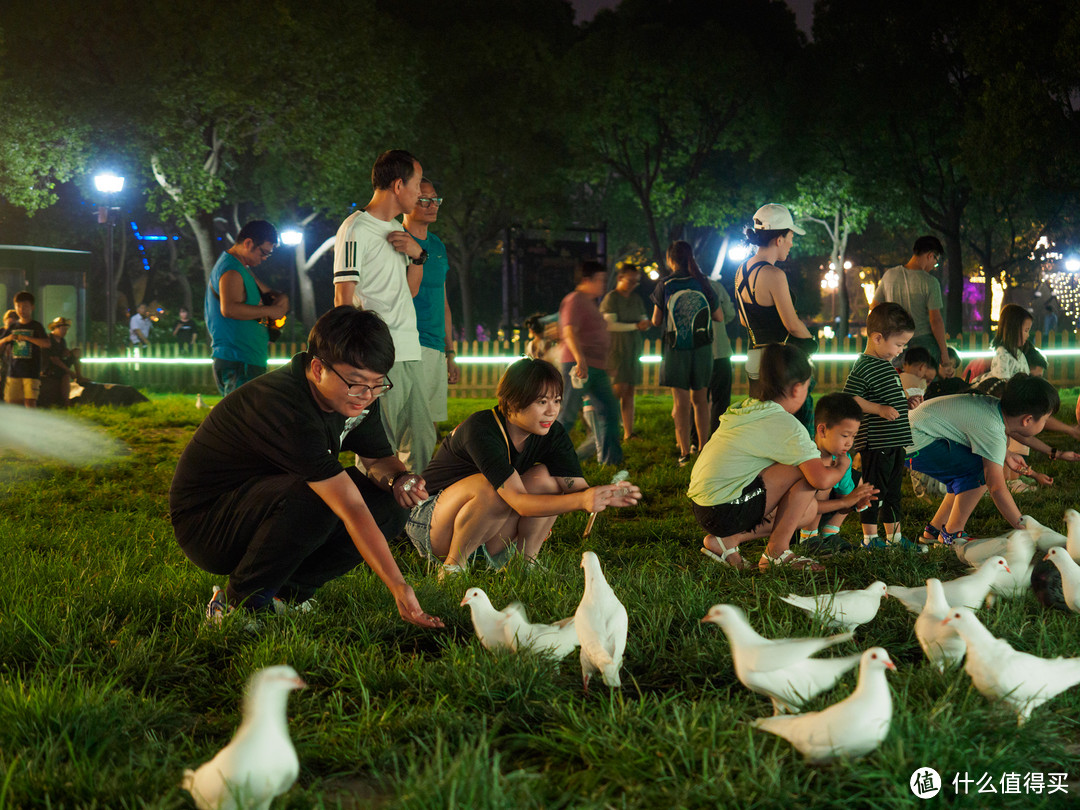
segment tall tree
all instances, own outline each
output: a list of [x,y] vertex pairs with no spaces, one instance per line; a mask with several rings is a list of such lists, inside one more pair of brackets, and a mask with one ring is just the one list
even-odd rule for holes
[[[682,237],[686,226],[694,223],[694,206],[710,196],[714,187],[731,181],[710,171],[719,154],[738,154],[745,161],[760,153],[771,141],[784,92],[785,76],[802,41],[792,12],[784,3],[762,0],[723,4],[698,0],[626,0],[613,12],[602,12],[589,27],[569,62],[569,74],[578,78],[572,106],[581,113],[573,138],[594,178],[608,171],[629,185],[640,207],[652,254],[659,263],[669,240]],[[761,82],[764,62],[768,63],[769,81]]]

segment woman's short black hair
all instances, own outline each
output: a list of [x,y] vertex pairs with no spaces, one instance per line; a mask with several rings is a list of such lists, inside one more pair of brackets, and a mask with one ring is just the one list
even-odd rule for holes
[[787,344],[767,344],[763,350],[760,368],[760,384],[759,397],[761,401],[774,401],[785,396],[794,384],[804,382],[811,378],[813,367],[808,357],[800,348]]
[[505,415],[522,411],[546,393],[550,396],[561,397],[563,390],[563,378],[561,372],[552,364],[542,359],[522,358],[509,366],[500,379],[497,389],[498,408]]
[[342,363],[384,375],[389,372],[395,362],[395,348],[389,329],[381,317],[372,310],[360,310],[350,305],[342,305],[332,309],[319,318],[308,335],[308,364],[314,355],[327,364]]

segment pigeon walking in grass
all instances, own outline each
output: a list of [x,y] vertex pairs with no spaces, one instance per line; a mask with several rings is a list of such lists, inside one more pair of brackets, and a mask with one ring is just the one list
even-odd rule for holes
[[1080,513],[1073,509],[1067,509],[1064,514],[1064,519],[1067,530],[1066,547],[1070,556],[1074,560],[1080,560]]
[[1004,640],[995,637],[968,608],[953,608],[944,622],[953,625],[967,646],[965,668],[977,690],[991,701],[1002,701],[1018,713],[1018,725],[1023,725],[1034,710],[1057,695],[1080,682],[1080,658],[1062,658],[1046,659],[1016,650]]
[[822,762],[841,757],[858,757],[873,751],[887,736],[892,720],[892,698],[885,675],[885,669],[896,669],[885,649],[874,646],[861,654],[858,686],[849,697],[821,711],[794,715],[779,715],[752,721],[755,727],[782,737],[787,740],[811,762]]
[[877,615],[882,598],[889,595],[890,591],[882,581],[876,581],[862,590],[843,590],[835,593],[812,596],[800,596],[792,593],[780,599],[813,615],[817,615],[828,625],[846,631],[854,631],[858,626],[868,623]]
[[[964,606],[976,609],[981,608],[995,581],[1004,581],[1011,572],[1005,558],[1000,556],[990,558],[972,574],[942,583],[947,603],[953,607]],[[927,589],[925,585],[916,587],[889,586],[889,594],[903,603],[908,610],[917,614],[921,612],[927,599]]]
[[502,634],[512,649],[516,652],[526,649],[549,655],[558,660],[563,659],[579,646],[579,642],[574,617],[569,617],[553,624],[530,623],[523,605],[517,601],[507,606],[498,620]]
[[855,654],[841,657],[815,659],[810,656],[830,646],[853,639],[850,632],[823,638],[802,638],[768,639],[758,634],[750,625],[741,609],[733,605],[716,604],[700,622],[716,624],[723,630],[730,644],[735,672],[740,682],[750,690],[768,696],[772,701],[775,714],[798,710],[804,702],[833,687],[843,675],[858,665],[861,655]]
[[921,647],[930,662],[943,672],[946,666],[950,666],[963,660],[966,649],[966,645],[953,626],[943,623],[951,611],[941,581],[935,577],[926,580],[928,598],[915,623],[915,633]]
[[1050,549],[1044,557],[1053,563],[1061,574],[1061,585],[1065,605],[1071,612],[1080,613],[1080,565],[1072,557],[1065,548],[1058,547]]
[[1056,546],[1066,546],[1068,542],[1067,537],[1042,524],[1030,515],[1022,515],[1023,528],[1028,531],[1038,547],[1044,551]]
[[261,669],[250,678],[246,695],[242,722],[231,742],[212,759],[195,770],[186,770],[181,784],[192,796],[198,810],[266,810],[274,799],[290,789],[298,777],[299,762],[288,732],[286,709],[289,692],[307,686],[292,667],[282,665]]
[[627,638],[628,620],[626,609],[616,596],[605,578],[597,555],[590,550],[583,554],[581,566],[584,570],[585,584],[583,597],[575,613],[574,620],[581,649],[580,655],[584,689],[588,690],[589,681],[593,674],[599,672],[605,685],[612,688],[621,687],[620,671]]
[[469,588],[460,602],[461,607],[468,604],[476,634],[484,648],[493,651],[511,648],[511,644],[501,621],[508,616],[506,610],[500,611],[495,609],[486,593],[481,588]]

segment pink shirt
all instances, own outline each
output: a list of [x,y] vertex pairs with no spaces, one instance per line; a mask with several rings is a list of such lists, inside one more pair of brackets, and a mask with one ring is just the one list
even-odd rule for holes
[[[589,367],[606,370],[610,338],[606,323],[594,300],[585,294],[574,290],[564,298],[559,308],[559,325],[561,334],[566,325],[572,325],[575,329],[575,337]],[[564,339],[560,344],[560,359],[564,364],[577,362]]]

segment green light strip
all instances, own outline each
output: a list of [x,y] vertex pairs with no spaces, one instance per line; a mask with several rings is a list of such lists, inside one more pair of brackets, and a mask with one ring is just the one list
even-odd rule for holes
[[[174,365],[198,366],[212,364],[212,358],[178,358],[126,357],[85,357],[80,361],[84,364]],[[518,356],[495,355],[491,356],[470,357],[458,356],[455,361],[460,365],[507,365],[522,358]],[[853,362],[861,355],[857,353],[840,353],[830,354],[818,353],[811,358],[816,362]],[[1080,349],[1069,349],[1060,348],[1040,350],[1046,357],[1080,357]],[[994,350],[959,351],[960,357],[965,360],[994,357]],[[661,361],[661,355],[644,355],[639,359],[644,363],[653,364]],[[270,358],[268,362],[269,366],[280,366],[290,362],[291,358]],[[733,363],[740,364],[746,361],[746,354],[735,354],[730,358]]]

